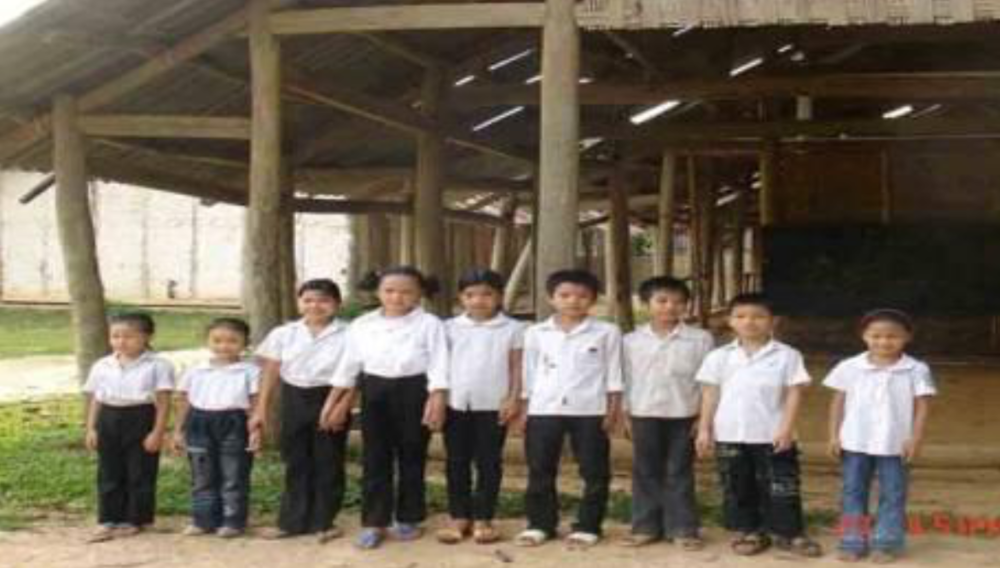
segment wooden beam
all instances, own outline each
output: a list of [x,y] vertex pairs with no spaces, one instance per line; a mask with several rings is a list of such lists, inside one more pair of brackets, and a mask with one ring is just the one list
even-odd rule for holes
[[84,139],[77,125],[77,104],[71,97],[61,96],[55,99],[52,114],[54,145],[53,165],[57,187],[55,204],[67,286],[71,302],[78,380],[85,380],[93,363],[106,354],[108,349],[104,291],[99,269],[96,240],[92,217],[86,163]]
[[674,276],[674,256],[675,250],[674,227],[676,212],[677,158],[676,154],[669,152],[664,152],[661,162],[661,170],[658,205],[658,217],[657,236],[655,244],[654,270],[657,275]]
[[400,40],[394,39],[384,34],[370,33],[359,33],[358,36],[363,38],[384,51],[399,57],[416,65],[426,68],[443,68],[448,66],[448,62],[438,57],[422,51],[415,47]]
[[268,26],[269,4],[267,0],[249,0],[249,45],[251,69],[252,127],[248,206],[244,242],[244,277],[243,300],[253,334],[253,343],[259,341],[275,326],[281,322],[280,282],[272,273],[280,264],[280,240],[274,237],[280,233],[282,213],[281,165],[282,161],[281,64],[280,47]]
[[290,10],[272,14],[269,24],[277,35],[317,34],[376,31],[487,28],[536,28],[542,25],[544,5],[540,3],[478,3],[474,4],[434,4],[327,8],[307,10]]
[[[295,212],[306,213],[337,214],[370,214],[374,213],[400,215],[413,215],[413,205],[407,202],[389,201],[339,200],[331,199],[305,199],[299,198],[294,201]],[[504,220],[500,217],[493,215],[453,209],[442,209],[442,216],[451,221],[497,227],[505,224]]]
[[116,137],[155,138],[228,139],[250,140],[250,120],[242,117],[194,116],[134,115],[87,115],[80,117],[79,125],[85,134],[93,136]]
[[[578,103],[578,88],[581,42],[575,14],[575,0],[547,0],[543,35],[541,132],[540,146],[537,256],[535,282],[536,298],[546,298],[545,285],[546,280],[553,271],[575,267],[576,240],[578,217],[578,186],[580,173],[579,150],[580,111]],[[538,317],[545,317],[552,311],[547,302],[538,302]]]
[[[241,8],[228,16],[185,39],[142,64],[112,80],[86,92],[77,99],[76,106],[80,113],[89,112],[112,103],[131,92],[198,56],[225,41],[246,26],[247,8]],[[6,163],[8,159],[48,136],[52,130],[51,114],[39,114],[28,123],[0,139],[0,163]]]

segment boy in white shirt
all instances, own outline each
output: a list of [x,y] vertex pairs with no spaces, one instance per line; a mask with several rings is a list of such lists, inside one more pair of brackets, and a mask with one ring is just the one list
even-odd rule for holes
[[[905,546],[906,526],[907,465],[918,455],[929,410],[929,398],[937,393],[928,365],[907,355],[904,351],[912,336],[913,326],[908,314],[892,309],[880,309],[863,316],[860,327],[862,338],[868,348],[866,352],[839,363],[824,381],[824,385],[836,391],[831,403],[829,429],[831,455],[842,461],[843,483],[840,559],[851,562],[861,560],[871,549],[873,561],[877,563],[893,562]],[[879,495],[877,515],[873,527],[868,514],[870,488],[875,475],[878,479]]]
[[759,555],[773,544],[802,556],[813,557],[822,555],[821,547],[806,536],[802,508],[798,452],[795,442],[795,424],[804,390],[811,380],[799,351],[773,339],[775,319],[772,305],[764,295],[754,293],[737,295],[730,303],[728,323],[737,337],[734,341],[711,352],[697,374],[697,381],[703,384],[702,405],[697,442],[698,456],[705,457],[715,450],[724,500],[725,528],[738,534],[730,545],[737,555]]
[[623,390],[620,330],[614,325],[591,317],[588,312],[598,297],[599,283],[594,275],[584,270],[569,269],[557,271],[548,277],[546,287],[555,314],[546,321],[531,326],[526,333],[524,351],[524,397],[527,408],[525,447],[529,470],[529,479],[525,498],[529,528],[518,535],[516,543],[522,546],[537,546],[556,536],[559,520],[557,482],[562,446],[568,437],[585,484],[577,519],[567,540],[572,547],[587,547],[597,543],[600,537],[609,494],[610,472],[610,434],[620,420],[621,394]]
[[633,442],[632,507],[632,533],[621,543],[626,546],[644,546],[662,538],[675,539],[685,550],[698,550],[704,546],[699,534],[700,526],[695,496],[694,461],[694,429],[699,411],[700,391],[694,375],[713,346],[712,336],[704,330],[684,324],[690,305],[690,289],[681,281],[668,277],[654,277],[640,284],[639,296],[649,309],[650,322],[625,336],[624,342],[626,430]]

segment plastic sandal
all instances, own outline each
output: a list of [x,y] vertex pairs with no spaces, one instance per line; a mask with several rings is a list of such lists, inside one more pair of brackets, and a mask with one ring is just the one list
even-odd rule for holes
[[356,547],[363,550],[373,550],[379,547],[382,543],[384,539],[384,535],[382,529],[372,528],[364,528],[358,535],[355,541]]
[[462,527],[455,525],[442,528],[436,531],[435,536],[438,541],[443,544],[457,544],[463,541],[469,534],[468,526]]
[[491,525],[487,524],[481,524],[476,526],[473,532],[473,539],[476,544],[492,544],[498,542],[501,537],[499,531]]
[[423,530],[418,525],[407,523],[397,523],[388,530],[393,539],[401,541],[410,541],[419,539],[423,534]]
[[577,549],[584,549],[589,548],[595,545],[599,542],[600,538],[597,534],[579,531],[575,531],[566,536],[566,542],[570,548]]
[[690,536],[686,537],[681,537],[676,539],[676,541],[684,551],[695,552],[703,550],[705,546],[704,540],[698,536]]
[[644,547],[657,541],[660,539],[654,535],[639,533],[632,533],[623,538],[620,542],[621,546],[632,548]]
[[316,537],[318,544],[325,544],[331,541],[342,537],[344,534],[343,530],[338,527],[334,526],[331,528],[318,532]]
[[779,549],[804,557],[811,558],[821,557],[823,553],[821,546],[819,544],[805,536],[800,536],[792,538],[780,538],[776,539],[775,544]]
[[527,529],[517,535],[514,542],[517,546],[526,547],[536,547],[545,543],[549,538],[547,534],[544,531],[536,529]]
[[734,553],[743,556],[751,556],[759,554],[767,550],[772,544],[771,539],[766,535],[753,533],[755,534],[745,534],[741,535],[732,541],[731,546]]

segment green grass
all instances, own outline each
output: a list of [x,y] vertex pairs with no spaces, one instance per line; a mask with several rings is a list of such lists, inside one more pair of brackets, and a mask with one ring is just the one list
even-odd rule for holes
[[[46,355],[69,354],[73,352],[73,338],[70,314],[68,308],[29,308],[0,306],[0,358],[24,357],[34,355]],[[157,326],[157,332],[153,342],[154,347],[160,351],[194,348],[201,345],[204,326],[212,319],[221,315],[232,315],[233,312],[205,311],[144,310],[153,315]],[[122,311],[131,307],[119,305],[109,307],[109,312]]]
[[[93,515],[96,504],[94,492],[96,457],[84,449],[82,443],[82,406],[76,397],[37,402],[0,405],[0,531],[24,528],[41,518],[60,515],[83,519]],[[278,506],[283,472],[276,452],[268,451],[254,463],[251,515],[256,521],[272,519]],[[189,511],[188,463],[182,458],[165,453],[162,460],[158,488],[158,515],[187,515]],[[357,453],[351,452],[345,508],[347,514],[358,514],[360,499]],[[524,518],[523,493],[506,489],[501,493],[498,505],[498,516],[504,518]],[[615,490],[610,497],[608,518],[618,522],[629,522],[631,501],[627,493]],[[443,482],[431,480],[427,488],[428,507],[431,513],[446,513],[447,497]],[[718,525],[722,518],[715,495],[701,495],[700,500],[702,517],[707,525]],[[836,515],[831,511],[809,511],[807,520],[815,525],[832,525]],[[561,507],[568,513],[579,503],[578,495],[560,495]]]

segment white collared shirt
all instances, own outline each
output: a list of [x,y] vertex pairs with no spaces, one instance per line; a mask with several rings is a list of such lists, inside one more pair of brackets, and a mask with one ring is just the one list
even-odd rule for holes
[[353,321],[348,330],[348,346],[343,359],[333,376],[332,385],[341,388],[354,388],[359,374],[363,373],[389,379],[426,375],[428,380],[428,391],[447,390],[449,386],[448,368],[449,364],[447,337],[444,324],[439,318],[418,307],[405,315],[396,317],[386,317],[381,309],[370,312]]
[[302,319],[274,328],[254,353],[262,358],[280,362],[280,374],[283,381],[299,388],[329,387],[330,378],[339,364],[345,351],[347,325],[339,319],[332,320],[318,335],[314,335]]
[[495,411],[500,409],[503,401],[509,394],[510,380],[510,359],[511,353],[522,349],[525,324],[502,313],[498,313],[495,317],[482,322],[474,320],[466,314],[447,320],[446,327],[450,352],[450,380],[449,407],[461,411]]
[[177,390],[187,394],[188,403],[194,408],[207,411],[230,410],[247,410],[251,408],[251,397],[258,393],[260,380],[260,367],[249,361],[240,361],[231,364],[217,365],[207,362],[194,366],[183,375],[178,383]]
[[800,352],[784,343],[772,340],[751,356],[735,341],[714,350],[706,358],[695,378],[698,382],[719,387],[719,401],[713,424],[716,441],[722,442],[763,444],[772,442],[779,429],[783,414],[786,389],[796,385],[806,385],[812,381],[806,369]]
[[695,375],[707,354],[712,350],[714,343],[712,336],[707,331],[681,323],[666,336],[660,336],[647,323],[624,337],[626,401],[626,408],[631,416],[658,418],[687,418],[699,414],[700,388],[695,379]]
[[902,454],[904,444],[913,435],[914,402],[917,397],[936,395],[936,389],[929,367],[924,363],[906,355],[890,367],[879,367],[873,364],[866,352],[838,363],[824,381],[824,386],[846,393],[844,416],[839,435],[842,448],[847,451],[884,456],[897,456]]
[[121,407],[136,406],[154,403],[157,392],[174,390],[174,365],[153,351],[147,351],[134,360],[123,365],[116,355],[112,354],[102,358],[93,365],[82,389],[85,393],[91,394],[99,403],[110,406]]
[[607,411],[607,394],[623,391],[622,344],[621,333],[617,326],[588,316],[569,332],[563,331],[552,318],[529,327],[525,335],[523,366],[524,387],[522,397],[528,400],[528,415],[604,416]]

